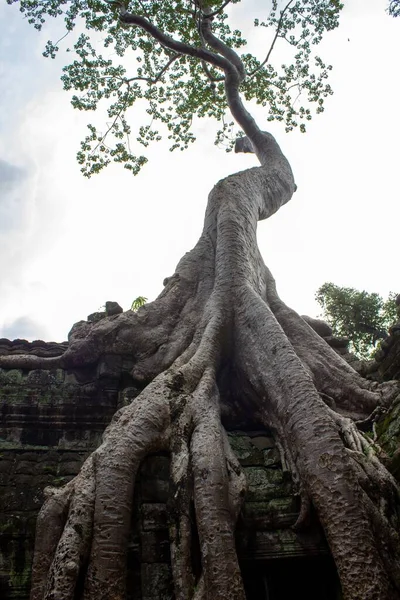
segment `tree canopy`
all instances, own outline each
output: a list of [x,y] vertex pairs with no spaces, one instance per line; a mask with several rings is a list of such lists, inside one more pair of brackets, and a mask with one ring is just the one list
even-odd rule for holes
[[[249,36],[252,28],[265,30],[263,55],[256,56],[247,50],[247,43],[242,31],[229,25],[227,11],[231,11],[233,19],[240,0],[186,0],[160,1],[132,0],[124,4],[97,0],[6,0],[10,4],[17,3],[21,12],[36,29],[41,30],[50,18],[63,19],[66,32],[58,41],[47,41],[44,56],[54,58],[62,47],[73,59],[61,70],[64,89],[72,93],[71,106],[82,111],[93,111],[100,108],[105,116],[103,124],[88,123],[88,132],[77,155],[83,174],[89,177],[113,162],[121,163],[135,174],[147,160],[143,150],[152,142],[159,141],[165,134],[170,141],[170,150],[183,149],[196,140],[192,127],[195,120],[203,117],[215,119],[219,124],[215,142],[230,150],[239,132],[227,112],[227,102],[224,85],[226,79],[221,62],[215,60],[216,53],[206,48],[205,29],[199,25],[205,15],[220,43],[231,50],[230,59],[237,50],[244,65],[239,87],[246,100],[253,100],[265,107],[267,119],[282,121],[287,132],[297,128],[305,132],[307,122],[324,110],[324,101],[333,91],[327,79],[332,68],[315,51],[325,33],[337,27],[343,4],[337,0],[276,0],[256,6],[259,13],[247,27]],[[134,105],[146,111],[146,120],[135,126]],[[278,43],[282,45],[284,60],[279,64],[273,61]],[[124,23],[124,12],[135,19]],[[117,11],[122,12],[118,22]]]
[[338,286],[328,281],[320,287],[316,294],[316,298],[323,311],[323,316],[331,325],[335,334],[342,337],[347,337],[350,341],[352,351],[362,358],[371,358],[378,340],[387,338],[389,328],[396,319],[396,305],[395,301],[397,294],[390,292],[388,297],[385,301],[382,296],[376,293],[371,293],[353,288]]

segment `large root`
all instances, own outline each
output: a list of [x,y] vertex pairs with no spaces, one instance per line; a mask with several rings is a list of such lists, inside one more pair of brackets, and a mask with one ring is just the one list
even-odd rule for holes
[[[281,444],[290,454],[288,462],[303,485],[302,494],[309,498],[317,511],[337,566],[345,598],[363,600],[399,598],[399,582],[388,558],[395,562],[399,559],[400,546],[397,538],[399,498],[397,484],[378,461],[370,446],[354,428],[350,421],[324,404],[315,385],[315,377],[308,364],[301,361],[290,341],[290,336],[282,335],[282,330],[269,307],[249,290],[247,303],[252,303],[251,319],[245,312],[238,313],[237,342],[238,351],[237,366],[243,371],[243,379],[250,382],[256,403],[263,399],[259,412],[265,424],[271,424],[281,440]],[[354,459],[352,453],[365,458],[364,462],[370,466],[368,476],[384,505],[390,499],[390,509],[371,512],[371,504],[377,499],[360,476],[359,461]],[[377,526],[381,526],[390,536],[391,543],[390,552],[385,551],[375,538]],[[360,397],[370,398],[371,392],[360,387],[356,388]],[[346,388],[346,375],[342,381],[338,378],[335,386]],[[260,336],[260,321],[265,329],[264,335]],[[389,528],[388,514],[393,519]]]
[[[126,560],[135,478],[141,460],[149,453],[167,449],[171,454],[171,477],[170,520],[172,565],[177,599],[221,597],[234,600],[245,600],[235,548],[234,534],[236,521],[244,495],[245,483],[240,467],[231,450],[221,423],[218,390],[215,379],[215,362],[218,358],[218,327],[213,319],[205,329],[196,351],[187,348],[188,361],[159,375],[131,404],[118,412],[104,434],[103,443],[87,460],[78,476],[61,491],[47,491],[49,498],[40,512],[38,534],[31,600],[74,600],[78,579],[84,578],[84,599],[123,600],[126,593]],[[190,507],[193,503],[201,551],[202,571],[199,578],[192,572]],[[44,527],[53,532],[51,539],[43,535]],[[216,568],[223,560],[225,569]]]

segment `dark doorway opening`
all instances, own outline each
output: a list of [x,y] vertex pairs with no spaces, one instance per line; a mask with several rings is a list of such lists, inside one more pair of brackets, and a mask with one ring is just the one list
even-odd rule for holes
[[277,559],[266,561],[245,561],[241,566],[247,600],[341,600],[340,584],[332,557],[326,556],[309,557]]

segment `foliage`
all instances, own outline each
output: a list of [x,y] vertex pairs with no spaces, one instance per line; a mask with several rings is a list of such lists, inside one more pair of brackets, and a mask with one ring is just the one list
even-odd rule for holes
[[[8,4],[18,4],[21,12],[36,29],[40,30],[50,17],[64,20],[66,34],[59,41],[47,41],[44,56],[54,58],[65,37],[72,41],[65,50],[73,55],[72,62],[63,67],[62,81],[65,90],[73,93],[71,102],[75,109],[92,112],[101,106],[107,115],[107,123],[100,131],[94,123],[88,125],[88,134],[82,142],[77,157],[84,175],[89,177],[115,161],[136,174],[147,160],[142,151],[151,142],[160,140],[165,132],[170,142],[170,150],[183,150],[195,140],[192,126],[196,118],[215,118],[220,125],[215,142],[231,150],[236,134],[233,123],[226,118],[227,105],[222,72],[198,59],[168,49],[139,27],[124,27],[118,22],[116,8],[112,3],[95,0],[8,0]],[[196,47],[206,47],[199,29],[199,7],[213,11],[213,32],[228,46],[237,50],[243,49],[242,60],[248,75],[240,86],[246,100],[254,100],[266,108],[266,119],[282,121],[288,132],[299,126],[302,132],[315,112],[320,114],[324,109],[324,100],[333,92],[327,80],[331,68],[314,51],[325,33],[337,27],[343,4],[337,0],[274,0],[259,3],[260,17],[254,20],[254,28],[265,29],[266,46],[263,59],[246,51],[246,41],[240,31],[229,26],[225,6],[235,15],[235,6],[242,0],[131,0],[125,4],[129,12],[144,17],[161,31],[177,40]],[[278,41],[287,48],[288,60],[280,64],[271,64],[271,55]],[[145,106],[148,117],[134,132],[131,124],[134,120],[132,106]]]
[[135,312],[142,306],[146,304],[147,300],[147,298],[142,296],[138,296],[137,298],[133,300],[131,307],[131,310]]
[[390,292],[386,301],[378,293],[370,293],[352,288],[341,287],[329,282],[320,287],[316,294],[316,299],[323,310],[323,316],[331,325],[335,334],[341,337],[346,337],[350,340],[351,348],[360,358],[366,359],[371,358],[377,341],[388,336],[387,331],[396,319],[396,305],[395,301],[397,293]]
[[400,0],[391,0],[389,4],[389,14],[392,16],[396,17],[400,16]]

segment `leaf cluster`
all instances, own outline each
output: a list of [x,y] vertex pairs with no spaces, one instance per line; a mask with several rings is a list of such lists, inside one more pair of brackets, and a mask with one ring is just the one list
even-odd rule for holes
[[[10,4],[18,4],[19,9],[36,29],[41,30],[49,18],[63,19],[66,33],[61,40],[47,42],[43,55],[54,59],[65,37],[72,42],[64,50],[72,54],[72,61],[63,67],[62,80],[64,89],[72,94],[71,103],[75,109],[90,112],[102,108],[106,115],[106,124],[100,128],[94,123],[88,124],[88,132],[77,155],[83,174],[89,177],[113,162],[121,163],[135,175],[147,160],[142,152],[151,142],[158,141],[166,135],[170,142],[170,150],[185,149],[194,142],[193,123],[198,118],[215,119],[220,125],[214,142],[231,150],[236,134],[232,124],[226,117],[227,107],[223,72],[195,58],[171,51],[149,34],[138,27],[126,27],[118,22],[117,6],[98,0],[6,0]],[[248,74],[240,88],[247,100],[254,100],[267,109],[266,119],[283,121],[287,132],[299,127],[303,131],[313,114],[324,111],[324,101],[333,92],[327,80],[331,69],[314,51],[326,32],[338,27],[340,11],[344,5],[337,0],[272,0],[272,5],[259,8],[263,17],[254,21],[255,28],[265,28],[265,57],[259,58],[245,51],[241,57]],[[199,0],[131,0],[125,4],[129,12],[144,17],[161,31],[174,39],[196,47],[205,46],[199,30],[199,19],[205,6],[213,12],[212,25],[214,35],[237,53],[247,45],[241,31],[230,26],[226,9],[241,0],[208,0],[200,5]],[[288,48],[290,60],[279,65],[272,64],[271,55],[278,42]],[[146,108],[146,120],[135,126],[131,108],[135,105]]]
[[396,305],[395,301],[397,294],[391,292],[385,301],[378,293],[371,293],[350,288],[338,286],[328,281],[320,287],[316,294],[316,299],[323,311],[322,317],[331,325],[336,336],[349,338],[351,350],[361,358],[368,359],[372,357],[378,340],[387,338],[389,328],[396,319]]
[[131,311],[136,312],[137,312],[139,308],[145,305],[148,299],[146,297],[142,296],[139,296],[133,300],[131,307]]
[[400,15],[400,0],[391,0],[389,4],[389,6],[388,11],[391,16],[395,17],[399,17]]

